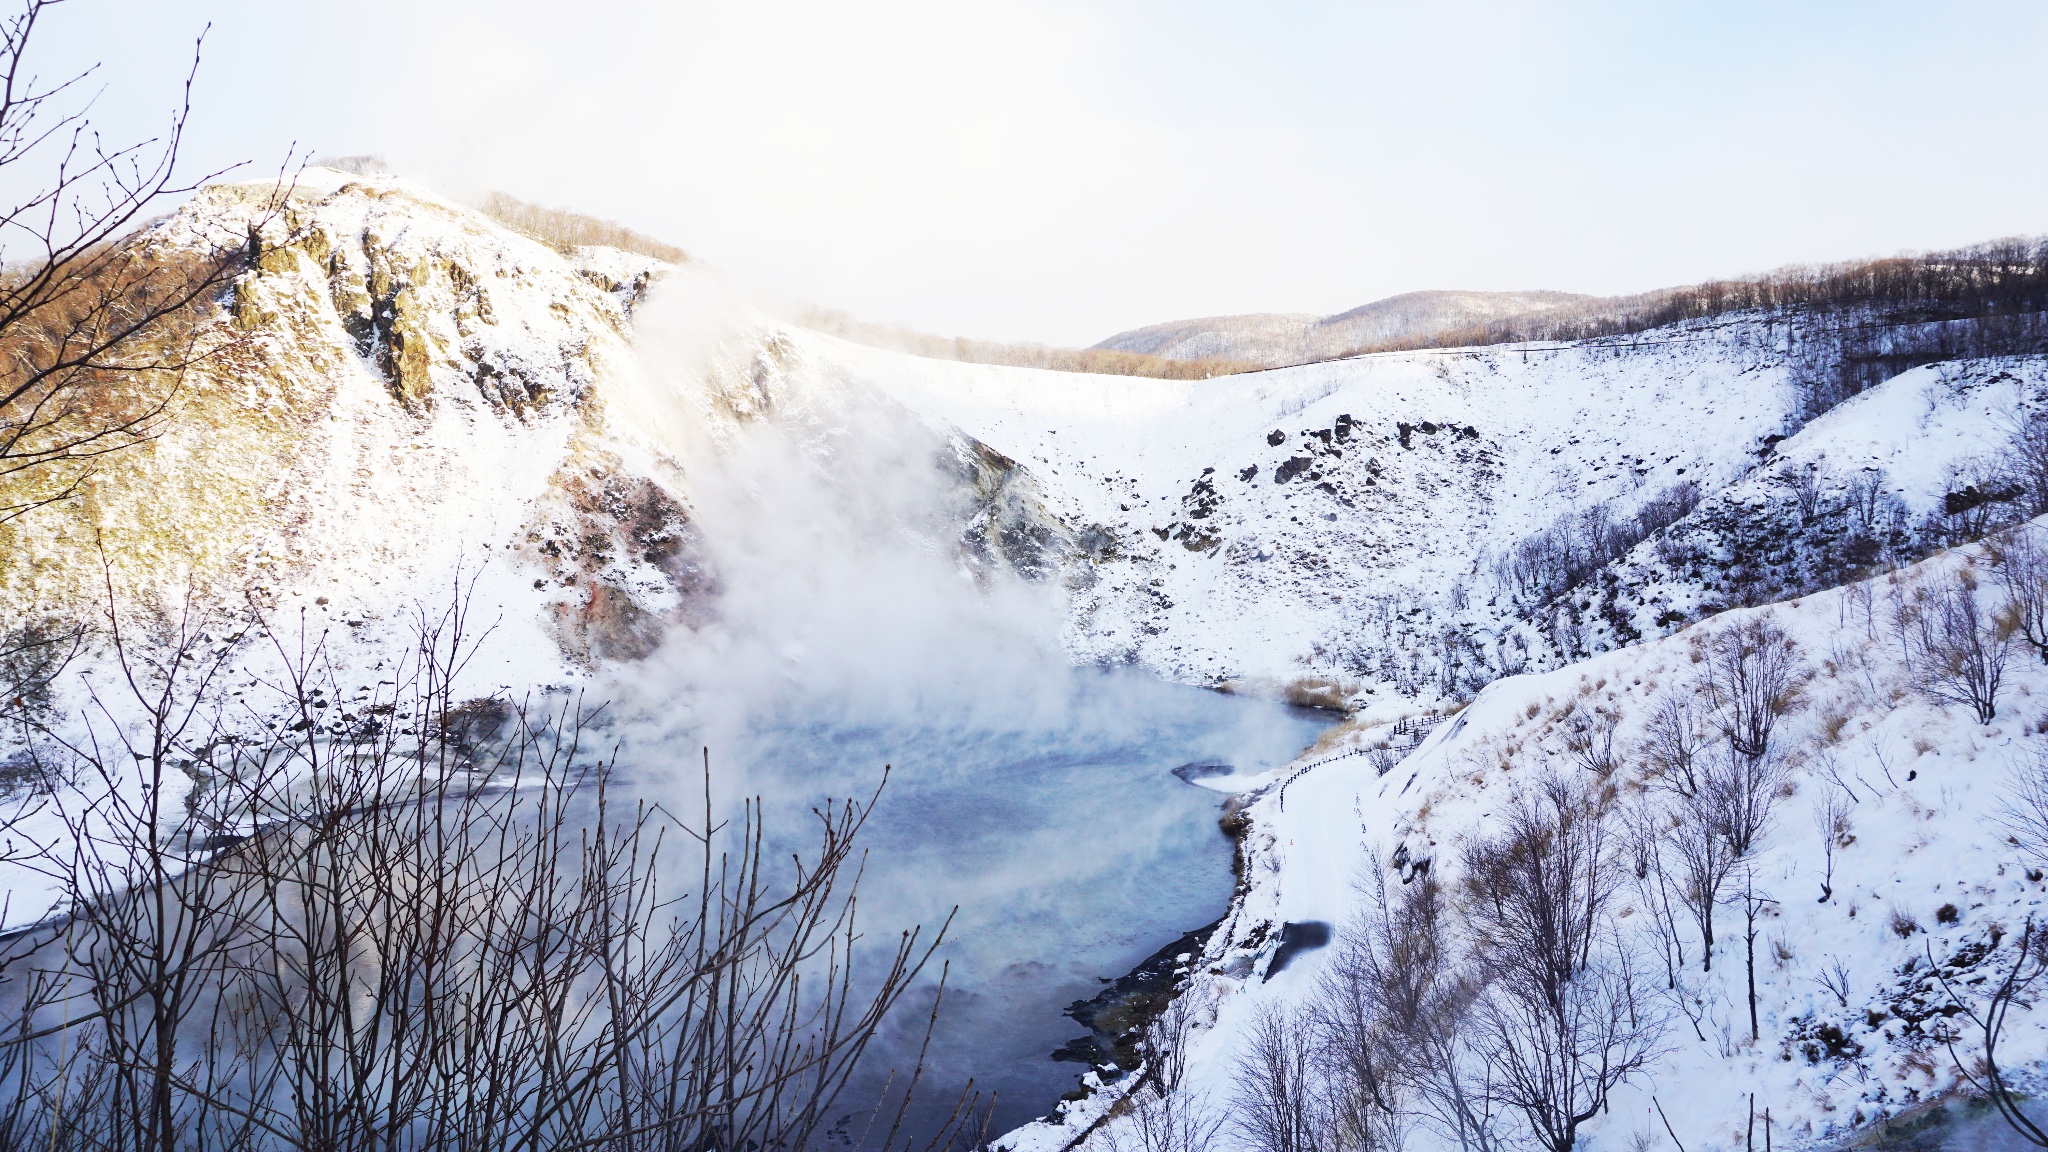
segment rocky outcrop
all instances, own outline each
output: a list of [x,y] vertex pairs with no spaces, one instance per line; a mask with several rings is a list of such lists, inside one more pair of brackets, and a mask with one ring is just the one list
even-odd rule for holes
[[510,584],[534,584],[536,627],[550,628],[572,663],[645,654],[663,623],[700,598],[705,579],[693,562],[688,514],[680,497],[653,477],[632,475],[606,446],[610,435],[601,384],[629,370],[629,313],[663,266],[622,252],[562,254],[403,181],[308,170],[278,208],[270,185],[210,186],[146,237],[163,250],[246,247],[249,261],[199,335],[207,354],[179,383],[175,414],[155,440],[108,457],[74,500],[0,527],[0,599],[19,619],[44,609],[87,620],[103,593],[102,548],[119,596],[137,603],[199,602],[233,608],[254,592],[283,607],[298,596],[366,638],[405,602],[439,595],[451,570],[488,567]]

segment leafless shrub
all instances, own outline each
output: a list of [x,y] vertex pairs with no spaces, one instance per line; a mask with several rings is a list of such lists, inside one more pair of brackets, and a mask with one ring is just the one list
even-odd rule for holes
[[1384,776],[1396,766],[1402,758],[1402,754],[1391,746],[1391,742],[1385,739],[1380,739],[1367,746],[1366,757],[1378,775]]
[[1840,958],[1830,955],[1827,964],[1815,979],[1827,991],[1837,999],[1839,1008],[1848,1008],[1851,986],[1849,971],[1846,964]]
[[1997,578],[2005,593],[2002,619],[2048,663],[2048,548],[2044,548],[2035,527],[2024,525],[2001,537],[1988,542],[1986,548]]
[[1615,732],[1618,725],[1618,716],[1601,708],[1585,709],[1574,702],[1563,721],[1565,747],[1579,765],[1603,780],[1612,775],[1618,764],[1615,746]]
[[1267,1006],[1251,1022],[1246,1050],[1239,1061],[1232,1122],[1244,1145],[1258,1152],[1322,1152],[1333,1147],[1328,1098],[1320,1082],[1313,1020],[1303,1012]]
[[1812,814],[1814,825],[1820,837],[1824,856],[1824,873],[1820,883],[1822,892],[1817,902],[1825,902],[1832,897],[1832,880],[1833,866],[1837,850],[1847,846],[1854,841],[1850,829],[1850,810],[1852,798],[1843,787],[1830,783],[1813,803]]
[[[320,647],[275,653],[288,672],[275,701],[286,713],[261,739],[232,738],[220,680],[234,646],[216,643],[220,624],[188,609],[154,645],[109,617],[122,700],[96,695],[92,738],[69,745],[89,784],[56,797],[67,835],[41,859],[65,895],[60,917],[0,948],[9,979],[0,1011],[1,1146],[101,1148],[214,1144],[245,1148],[605,1147],[613,1149],[803,1147],[838,1112],[869,1042],[921,973],[939,939],[908,931],[869,961],[854,918],[853,847],[873,800],[820,808],[815,851],[791,860],[769,850],[766,821],[757,803],[723,818],[708,803],[694,825],[645,804],[622,812],[608,789],[608,766],[583,746],[585,712],[573,705],[541,715],[512,705],[486,735],[454,685],[474,646],[462,593],[446,614],[422,613],[414,658],[364,710],[409,715],[408,724],[361,725],[326,714],[343,696]],[[907,1096],[882,1115],[877,1147],[897,1146]],[[661,883],[680,856],[684,882]],[[197,782],[181,803],[172,782]]]
[[1759,616],[1716,633],[1707,643],[1702,682],[1714,724],[1736,755],[1752,758],[1766,757],[1776,723],[1799,707],[1806,677],[1796,644],[1769,616]]
[[1995,717],[1997,700],[2011,650],[2014,628],[2011,622],[1985,613],[1979,605],[1976,584],[1961,570],[1948,583],[1919,603],[1908,632],[1909,670],[1915,689],[1936,702],[1969,707],[1979,723],[1988,723]]
[[1473,928],[1488,981],[1474,1011],[1475,1045],[1483,1054],[1492,1099],[1519,1115],[1539,1144],[1552,1152],[1571,1152],[1580,1127],[1604,1108],[1612,1088],[1639,1072],[1655,1053],[1663,1021],[1642,1001],[1629,954],[1614,932],[1608,906],[1617,879],[1600,810],[1576,790],[1555,779],[1511,809],[1500,834],[1467,852],[1465,886],[1473,911]]
[[1705,752],[1707,743],[1694,693],[1683,689],[1673,689],[1661,694],[1646,723],[1642,756],[1662,786],[1682,795],[1697,794],[1701,785],[1700,761]]

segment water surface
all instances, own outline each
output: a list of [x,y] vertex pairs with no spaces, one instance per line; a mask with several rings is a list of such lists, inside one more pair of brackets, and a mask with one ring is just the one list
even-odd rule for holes
[[[1176,779],[1173,769],[1193,761],[1216,761],[1249,773],[1286,763],[1333,721],[1329,715],[1160,682],[1129,672],[1077,672],[1051,697],[1017,709],[941,705],[880,721],[864,721],[859,707],[812,706],[803,717],[757,716],[725,729],[712,748],[714,769],[769,797],[770,822],[801,829],[808,808],[826,796],[867,795],[888,763],[891,779],[864,833],[866,868],[860,914],[879,955],[900,925],[938,925],[955,905],[960,907],[940,957],[951,966],[927,1083],[954,1087],[973,1077],[979,1090],[999,1095],[994,1132],[1048,1112],[1082,1069],[1050,1060],[1051,1051],[1085,1031],[1062,1012],[1182,933],[1212,922],[1225,911],[1232,889],[1231,844],[1218,828],[1220,794]],[[929,999],[899,1012],[874,1065],[913,1062]]]

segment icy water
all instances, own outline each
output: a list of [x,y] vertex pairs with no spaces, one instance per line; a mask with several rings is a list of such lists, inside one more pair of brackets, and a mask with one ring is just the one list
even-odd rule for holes
[[[1855,1140],[1838,1147],[1867,1149],[1877,1152],[2016,1152],[2035,1147],[2021,1136],[2000,1116],[1990,1102],[1953,1099],[1877,1126]],[[2038,1121],[2043,1110],[2030,1100],[2023,1105],[2027,1114]]]
[[[712,748],[713,769],[743,775],[749,790],[768,794],[770,818],[793,828],[825,796],[867,795],[888,763],[893,773],[861,841],[868,853],[860,914],[879,955],[900,926],[937,926],[956,904],[960,909],[938,958],[951,962],[941,1020],[925,1077],[925,1107],[947,1111],[963,1082],[998,1098],[993,1133],[1049,1112],[1085,1069],[1049,1058],[1054,1049],[1086,1031],[1062,1013],[1181,934],[1218,919],[1232,893],[1231,844],[1217,826],[1222,794],[1179,780],[1172,769],[1197,760],[1227,763],[1246,773],[1285,764],[1333,722],[1330,715],[1150,680],[1131,673],[1077,673],[1061,699],[1007,715],[984,708],[927,711],[909,722],[865,723],[856,718],[750,721]],[[870,1066],[913,1065],[929,1001],[907,1001]]]

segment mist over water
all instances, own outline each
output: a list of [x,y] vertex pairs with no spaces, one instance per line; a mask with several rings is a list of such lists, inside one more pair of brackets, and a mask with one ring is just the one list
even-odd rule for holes
[[[860,918],[878,954],[902,927],[934,929],[959,907],[942,953],[950,974],[925,1096],[941,1117],[966,1079],[1001,1096],[997,1130],[1045,1112],[1082,1069],[1050,1061],[1049,1052],[1083,1030],[1060,1013],[1180,934],[1221,916],[1230,893],[1230,845],[1217,826],[1219,796],[1174,778],[1175,765],[1212,758],[1252,771],[1289,761],[1329,720],[1270,704],[1159,682],[1131,669],[1074,669],[1058,644],[1067,604],[1058,582],[1029,583],[1000,568],[975,571],[961,559],[960,539],[976,508],[949,434],[821,364],[769,347],[715,293],[685,282],[648,301],[639,316],[640,377],[620,406],[653,466],[667,468],[686,498],[718,593],[699,626],[683,629],[609,692],[620,704],[621,767],[632,785],[684,812],[701,805],[700,749],[708,746],[719,803],[760,795],[772,830],[798,849],[812,826],[808,811],[828,798],[867,797],[890,764],[890,782],[865,832]],[[929,999],[900,1011],[874,1064],[914,1062]]]

